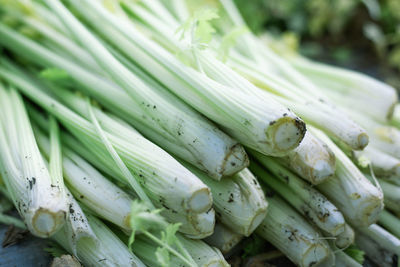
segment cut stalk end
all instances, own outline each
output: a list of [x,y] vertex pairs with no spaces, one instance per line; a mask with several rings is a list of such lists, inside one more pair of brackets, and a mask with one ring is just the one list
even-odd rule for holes
[[190,199],[189,198],[188,204],[190,211],[194,212],[195,213],[200,213],[205,212],[211,208],[212,204],[212,199],[210,191],[208,188],[203,188],[199,190],[195,192],[194,192]]
[[333,162],[325,160],[326,159],[322,159],[316,161],[311,171],[313,180],[312,183],[315,184],[319,184],[326,180],[327,179],[333,176],[335,172],[335,164],[333,159]]
[[267,213],[267,209],[261,209],[263,210],[259,210],[253,218],[245,234],[243,235],[247,236],[250,236],[261,223],[265,218]]
[[383,204],[382,198],[374,197],[372,199],[372,197],[365,200],[357,206],[357,211],[359,215],[358,218],[360,218],[360,221],[358,222],[359,226],[364,226],[366,227],[374,223],[378,220],[380,214],[383,209],[384,205]]
[[231,149],[224,159],[221,168],[219,172],[223,176],[231,176],[245,168],[249,165],[249,159],[244,149],[240,144],[235,144]]
[[340,249],[345,249],[354,243],[355,235],[354,230],[347,224],[345,224],[344,227],[344,231],[336,237],[335,242],[335,246]]
[[186,234],[186,236],[192,239],[202,239],[209,236],[213,234],[214,229],[215,225],[215,213],[214,209],[211,209],[210,211],[199,214],[191,214],[187,217],[189,217],[188,221],[198,233],[197,235]]
[[217,248],[224,254],[228,253],[234,247],[242,240],[244,236],[240,234],[234,232],[225,226],[219,223],[217,223],[214,230],[213,234],[205,239],[206,242],[210,245]]
[[295,148],[299,145],[303,138],[305,134],[306,130],[306,126],[304,122],[300,118],[296,117],[295,118],[289,117],[283,117],[272,124],[268,129],[266,135],[272,137],[272,141],[276,150],[280,152],[287,152]]
[[332,266],[327,264],[329,263],[329,262],[334,260],[334,259],[330,250],[325,246],[321,244],[315,244],[311,246],[310,246],[307,251],[303,254],[303,257],[301,266],[307,267],[324,266]]
[[337,236],[341,234],[345,231],[345,225],[343,224],[341,224],[339,225],[331,231],[331,233],[333,236]]
[[66,217],[66,211],[58,211],[54,212],[44,208],[40,208],[36,210],[32,218],[31,228],[30,230],[35,236],[46,238],[51,236],[57,232],[64,224]]
[[362,150],[368,145],[369,141],[369,136],[365,133],[361,133],[358,137],[358,150]]

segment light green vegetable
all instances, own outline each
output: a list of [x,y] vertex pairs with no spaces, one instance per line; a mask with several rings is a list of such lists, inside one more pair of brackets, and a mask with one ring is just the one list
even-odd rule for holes
[[270,171],[268,172],[255,163],[252,163],[250,168],[262,181],[279,194],[295,208],[298,212],[302,214],[322,230],[329,233],[329,235],[334,236],[340,235],[344,230],[345,222],[342,214],[335,205],[331,202],[322,194],[281,165],[275,159],[266,157],[258,153],[252,152],[256,159],[265,167]]
[[392,234],[376,224],[373,224],[367,228],[355,228],[356,232],[355,239],[356,245],[368,255],[368,258],[380,266],[386,267],[393,266],[396,256],[400,255],[400,240]]
[[[211,196],[208,188],[196,177],[181,165],[173,158],[162,150],[138,134],[133,135],[128,141],[109,132],[107,137],[111,140],[114,147],[130,170],[146,189],[146,192],[153,201],[160,201],[169,207],[179,207],[188,212],[191,211],[199,213],[204,212],[209,210],[212,204]],[[17,75],[10,72],[5,69],[1,68],[0,75],[16,85],[22,91],[33,100],[52,114],[78,138],[82,141],[86,148],[97,154],[99,158],[104,164],[109,166],[112,159],[100,139],[97,135],[94,126],[88,121],[64,106],[43,92],[39,87],[35,86],[33,82],[29,84],[29,79],[21,73]],[[111,169],[115,168],[113,163]],[[157,160],[153,157],[157,155]],[[135,140],[135,144],[131,143]]]
[[[0,30],[4,38],[0,42],[22,56],[31,59],[34,63],[50,67],[56,67],[66,71],[73,80],[79,83],[81,90],[93,96],[120,116],[124,118],[137,127],[154,141],[160,144],[173,153],[181,156],[209,173],[215,178],[220,179],[222,175],[231,175],[248,165],[248,160],[244,150],[238,143],[219,130],[211,123],[158,84],[141,72],[140,77],[146,89],[143,93],[150,94],[151,103],[143,102],[137,103],[121,88],[111,81],[100,76],[95,72],[91,72],[81,67],[85,63],[71,61],[38,44],[0,24]],[[72,50],[68,53],[79,53],[77,47],[75,45]],[[171,114],[166,121],[156,116],[166,116]]]
[[335,177],[326,181],[326,182],[317,186],[320,191],[333,202],[338,209],[342,212],[346,219],[351,224],[365,227],[377,221],[379,214],[383,208],[383,194],[379,187],[372,184],[353,163],[339,147],[335,144],[322,132],[315,129],[311,129],[312,132],[330,148],[336,157],[336,170]]
[[334,262],[334,255],[329,246],[317,231],[302,217],[279,197],[276,195],[267,198],[270,204],[267,216],[256,231],[256,233],[260,235],[284,253],[291,261],[300,266],[317,266],[332,265]]
[[33,134],[30,122],[21,97],[15,89],[6,89],[0,83],[0,110],[0,168],[4,182],[14,204],[29,230],[35,235],[41,237],[47,237],[51,236],[55,233],[63,226],[68,212],[67,201],[64,194],[62,177],[51,175],[40,153]]
[[215,226],[213,234],[210,236],[205,238],[204,241],[211,246],[218,248],[221,252],[225,254],[227,253],[239,243],[244,237],[243,235],[234,232],[229,228],[222,224],[217,222]]

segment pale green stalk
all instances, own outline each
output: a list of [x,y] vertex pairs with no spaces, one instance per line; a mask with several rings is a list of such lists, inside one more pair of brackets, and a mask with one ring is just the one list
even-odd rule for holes
[[372,145],[367,147],[362,151],[353,151],[353,155],[355,159],[360,167],[365,167],[366,162],[370,163],[375,175],[381,178],[386,180],[395,182],[400,183],[400,160],[393,156],[386,153],[387,152],[378,148],[380,147],[373,147]]
[[60,132],[58,124],[55,118],[51,116],[49,120],[50,145],[51,150],[48,158],[49,160],[49,174],[53,177],[53,181],[52,186],[59,187],[63,194],[65,194],[64,189],[64,185],[62,169],[62,150],[60,138]]
[[[100,221],[93,216],[84,217],[85,222],[89,222],[90,226],[93,230],[98,242],[93,242],[92,238],[82,238],[78,244],[77,254],[76,254],[80,261],[87,266],[105,266],[109,267],[118,266],[132,266],[145,267],[145,265],[131,252],[128,249],[117,236]],[[71,237],[66,225],[62,229],[55,234],[51,238],[60,244],[65,249],[72,254],[74,251],[73,245],[69,241]],[[21,220],[15,218],[10,222],[5,223],[12,223],[23,229],[27,229]],[[70,224],[71,220],[67,223]],[[0,220],[2,219],[0,215]]]
[[214,205],[217,219],[235,232],[243,235],[248,236],[256,229],[266,216],[267,212],[268,203],[265,198],[264,194],[255,176],[246,168],[228,179],[223,179],[220,181],[216,181],[212,179],[204,173],[192,166],[185,164],[185,166],[199,177],[203,182],[209,186],[213,195]]
[[344,252],[340,250],[335,252],[335,267],[361,267],[364,265],[362,265]]
[[[255,97],[248,95],[216,82],[191,68],[187,67],[170,53],[142,35],[127,21],[115,17],[93,1],[85,1],[85,4],[110,23],[113,27],[113,32],[104,33],[108,28],[98,27],[98,17],[90,17],[90,14],[82,13],[98,31],[102,31],[105,36],[110,42],[114,42],[118,35],[122,35],[137,49],[152,59],[152,61],[143,61],[143,56],[136,53],[130,53],[141,66],[149,71],[161,74],[157,76],[171,90],[204,114],[223,126],[226,131],[243,143],[267,154],[284,153],[296,146],[301,139],[302,133],[295,138],[297,132],[305,133],[301,124],[295,124],[293,119],[287,118],[281,122],[270,126],[270,112],[265,104]],[[294,142],[286,143],[282,141],[292,137]],[[72,30],[77,31],[78,25],[74,25]],[[70,1],[77,5],[77,1]],[[120,42],[114,44],[119,47]],[[261,140],[267,140],[266,144]],[[81,36],[83,41],[83,31]]]
[[328,145],[328,146],[336,156],[336,170],[335,177],[316,187],[333,202],[338,209],[342,212],[346,219],[350,224],[365,227],[375,222],[378,218],[380,212],[383,208],[383,194],[380,189],[367,179],[355,165],[336,144],[335,144],[322,132],[310,127],[310,131],[321,140]]
[[396,237],[381,227],[376,224],[373,224],[367,228],[356,228],[356,234],[355,238],[356,244],[359,248],[365,252],[372,261],[380,266],[385,267],[392,267],[395,263],[400,254],[400,240]]
[[383,210],[380,215],[378,222],[381,225],[386,229],[392,234],[396,236],[398,238],[400,238],[400,219],[388,211],[384,210]]
[[[77,251],[77,256],[85,266],[105,266],[109,267],[118,266],[132,266],[143,267],[145,266],[137,256],[130,252],[127,246],[103,223],[92,215],[87,216],[90,225],[99,240],[99,244],[97,246],[88,240],[82,240]],[[59,231],[53,238],[65,249],[72,254],[72,249],[66,241],[68,237],[64,231]]]
[[394,211],[392,212],[400,213],[400,186],[387,182],[384,180],[379,179],[379,183],[382,189],[384,196],[384,200],[385,208],[389,208],[387,209]]
[[334,243],[336,247],[340,249],[344,249],[348,247],[352,244],[354,243],[355,234],[353,228],[349,225],[346,223],[344,227],[344,231],[335,237]]
[[315,62],[298,56],[287,58],[295,68],[308,78],[334,102],[338,105],[342,105],[352,109],[356,109],[361,113],[365,114],[374,119],[384,122],[391,118],[395,105],[398,100],[397,94],[394,88],[386,84],[368,76],[354,71]]
[[107,150],[113,159],[115,163],[118,167],[121,173],[129,183],[134,190],[138,197],[147,204],[150,209],[154,209],[152,202],[143,190],[141,186],[138,182],[133,176],[127,167],[113,147],[113,146],[102,129],[95,115],[91,106],[90,100],[88,98],[87,103],[88,111],[90,115],[91,120],[95,127],[96,131],[100,137],[105,146],[106,146]]
[[22,229],[26,229],[24,222],[19,219],[12,216],[1,213],[0,214],[0,222],[1,224],[10,225],[14,225],[14,226]]
[[62,193],[65,194],[68,205],[68,217],[66,225],[58,231],[65,231],[67,236],[68,241],[74,255],[78,257],[77,252],[79,245],[82,240],[88,240],[83,242],[89,242],[89,240],[97,246],[98,242],[97,238],[90,227],[86,217],[78,203],[72,195],[68,188],[64,188],[63,172],[63,168],[62,164],[63,160],[59,128],[57,122],[54,117],[50,117],[49,122],[50,142],[48,152],[46,156],[49,162],[49,173],[57,183],[51,186],[56,186],[62,189]]
[[[225,260],[221,253],[218,249],[209,246],[201,240],[193,240],[180,237],[179,239],[188,250],[195,261],[197,266],[202,267],[225,267],[230,266]],[[156,253],[156,248],[154,244],[140,237],[135,241],[136,246],[133,246],[133,251],[145,262],[147,266],[153,266],[158,267],[163,265],[157,260]],[[173,256],[170,259],[170,266],[187,266],[182,264],[182,263],[177,257]]]
[[[249,33],[238,37],[237,43],[238,49],[242,54],[237,53],[239,57],[244,58],[252,67],[244,67],[240,64],[236,64],[240,72],[246,76],[259,76],[258,84],[268,90],[272,89],[277,91],[278,98],[281,103],[291,108],[293,111],[302,116],[307,123],[311,123],[343,141],[348,145],[354,149],[363,149],[368,143],[368,136],[363,128],[347,117],[345,113],[326,102],[326,98],[319,88],[313,84],[313,82],[292,67],[289,62],[282,58],[265,45],[264,45],[260,39]],[[232,0],[222,0],[221,2],[226,12],[227,16],[235,27],[244,27],[245,23]],[[294,94],[298,96],[289,100],[284,98]],[[314,112],[317,108],[320,112]],[[288,95],[283,92],[289,92]]]
[[215,226],[214,231],[212,235],[204,239],[205,242],[211,246],[218,248],[223,254],[227,253],[239,243],[244,237],[243,235],[234,232],[229,228],[222,224],[217,222]]
[[[150,142],[141,136],[136,134],[133,139],[129,142],[116,135],[108,133],[108,137],[121,157],[128,166],[132,173],[135,173],[137,179],[142,182],[146,189],[146,192],[152,200],[157,202],[161,199],[164,204],[170,207],[179,207],[186,211],[191,211],[199,213],[207,211],[212,206],[212,201],[209,190],[201,181],[181,165],[172,157]],[[93,125],[52,98],[45,94],[37,87],[33,83],[29,83],[21,74],[16,75],[2,68],[0,68],[0,75],[10,81],[16,84],[20,90],[60,120],[76,137],[80,139],[87,149],[94,151],[99,154],[100,160],[105,164],[112,159],[108,153],[100,139],[97,135]],[[135,144],[129,143],[136,139]],[[158,161],[153,157],[157,155]]]
[[258,153],[252,152],[253,156],[261,163],[261,165],[268,169],[274,176],[271,175],[256,164],[252,164],[251,169],[256,175],[276,191],[293,206],[296,210],[302,214],[308,219],[317,225],[321,229],[333,236],[337,236],[344,231],[345,222],[342,214],[335,205],[322,194],[310,185],[291,172],[285,167],[279,164],[279,161],[275,159],[266,157]]
[[[276,99],[282,104],[288,107],[298,114],[302,116],[306,122],[325,131],[330,135],[340,140],[353,149],[357,150],[361,150],[367,145],[369,140],[366,130],[353,120],[346,114],[345,110],[337,108],[333,106],[325,100],[316,98],[314,94],[305,94],[301,87],[295,85],[280,77],[266,71],[260,71],[260,67],[243,59],[237,60],[228,61],[228,65],[245,77],[258,87],[264,90],[264,94]],[[315,112],[316,109],[320,112]]]
[[[164,98],[154,105],[146,104],[136,104],[125,91],[111,82],[92,73],[67,59],[63,58],[23,36],[0,24],[0,31],[4,38],[0,39],[0,43],[24,57],[28,58],[38,64],[51,67],[56,67],[66,71],[71,77],[81,85],[80,89],[94,97],[122,117],[132,123],[148,136],[163,146],[164,141],[168,140],[166,147],[170,151],[186,159],[200,168],[205,170],[218,179],[223,175],[227,175],[237,172],[248,164],[248,160],[244,150],[239,144],[220,131],[212,124],[190,108],[177,98],[160,87],[151,87]],[[183,117],[165,129],[157,120],[149,120],[160,111],[157,110],[163,106],[170,111],[181,110],[171,117],[178,115]]]
[[298,147],[292,151],[285,157],[284,157],[279,161],[287,166],[302,178],[314,184],[319,184],[332,177],[335,171],[335,156],[329,148],[320,140],[307,131],[302,141]]
[[267,216],[255,232],[264,238],[285,254],[292,262],[299,266],[328,266],[334,264],[334,255],[328,244],[320,235],[307,221],[280,198],[277,195],[268,197],[267,193],[267,198],[270,204]]
[[[275,155],[280,155],[287,154],[287,150],[290,150],[298,146],[304,135],[306,129],[301,129],[302,122],[298,117],[271,98],[266,96],[257,88],[251,83],[220,62],[213,54],[196,48],[194,44],[180,40],[176,32],[180,24],[165,25],[159,18],[137,5],[124,2],[124,6],[146,23],[151,29],[153,36],[163,36],[163,41],[168,40],[171,46],[175,48],[170,52],[177,53],[190,49],[196,54],[193,57],[194,64],[199,65],[209,77],[220,83],[230,87],[244,94],[244,97],[254,97],[263,101],[264,105],[268,106],[271,110],[267,112],[274,117],[269,118],[269,124],[273,127],[281,127],[286,129],[287,134],[280,133],[280,138],[286,142],[286,148],[284,149],[282,144],[282,153],[275,152]],[[276,140],[278,146],[281,140]],[[293,131],[296,136],[291,136]],[[186,59],[191,60],[190,56]],[[293,128],[289,127],[291,123]],[[294,130],[298,127],[298,131]]]
[[103,74],[101,69],[93,58],[82,48],[76,45],[75,42],[63,34],[59,32],[53,28],[37,19],[32,17],[26,16],[22,18],[25,24],[31,27],[39,32],[53,44],[57,46],[61,51],[68,52],[68,55],[73,57],[80,62],[86,67],[94,70],[95,71]]
[[[133,198],[127,194],[120,188],[116,186],[85,160],[76,154],[80,154],[98,168],[125,185],[128,185],[126,181],[119,171],[119,170],[103,164],[99,160],[72,137],[66,134],[62,134],[63,140],[67,146],[64,150],[63,162],[65,179],[67,180],[69,188],[77,199],[84,204],[101,217],[117,225],[127,231],[130,230],[129,222],[131,205]],[[178,230],[192,238],[203,238],[211,234],[213,230],[215,221],[215,213],[213,209],[203,213],[183,212],[179,210],[175,210],[162,205],[162,203],[156,203],[156,207],[165,209],[160,213],[169,221],[175,223],[179,222],[183,224]],[[47,154],[49,147],[48,142],[41,131],[36,131],[38,142],[43,152]],[[33,109],[29,110],[35,122],[39,124],[41,128],[45,127],[46,121]],[[97,112],[98,115],[102,113]]]
[[[1,103],[0,128],[0,169],[2,172],[2,176],[15,206],[29,229],[35,235],[42,237],[48,237],[52,235],[61,228],[65,221],[67,214],[67,203],[62,188],[64,185],[59,180],[60,177],[55,177],[51,175],[38,149],[26,111],[21,97],[14,89],[8,90],[4,89],[0,83],[0,99]],[[3,118],[8,117],[7,121]]]
[[[100,245],[100,243],[92,228],[89,224],[88,220],[82,209],[70,191],[65,187],[65,193],[67,198],[68,204],[69,213],[68,217],[67,222],[64,227],[59,230],[55,235],[56,236],[59,232],[63,232],[66,236],[66,241],[74,256],[80,259],[79,250],[81,250],[82,244],[91,244],[96,247]],[[62,171],[62,165],[61,168]]]

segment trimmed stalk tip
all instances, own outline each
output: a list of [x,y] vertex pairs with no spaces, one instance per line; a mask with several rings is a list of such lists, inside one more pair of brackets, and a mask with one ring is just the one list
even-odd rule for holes
[[290,117],[283,117],[273,123],[268,129],[266,135],[272,135],[272,139],[274,143],[277,150],[284,151],[289,151],[297,147],[303,139],[306,132],[306,126],[304,122],[298,117],[294,118]]
[[249,165],[249,159],[247,154],[243,147],[239,144],[235,144],[230,150],[225,157],[222,164],[221,168],[219,172],[222,176],[230,176],[240,171]]
[[301,266],[309,267],[314,266],[312,267],[319,266],[330,266],[328,263],[333,260],[331,256],[332,253],[329,250],[326,246],[317,243],[317,244],[312,245],[303,255],[302,262]]
[[209,188],[203,188],[193,193],[191,197],[188,202],[189,209],[194,212],[199,213],[205,212],[211,208],[213,202]]
[[43,208],[39,208],[34,214],[31,225],[33,229],[30,230],[37,236],[46,238],[51,236],[59,230],[64,224],[66,217],[66,211],[60,211],[54,212]]
[[189,233],[185,233],[186,236],[192,239],[202,239],[207,237],[213,234],[214,229],[215,225],[215,213],[214,209],[211,209],[210,211],[198,214],[189,214],[188,217],[188,221],[191,226],[199,233],[195,235]]
[[255,231],[255,230],[262,222],[266,216],[267,208],[266,208],[258,211],[258,212],[253,218],[246,232],[248,233],[246,234],[244,235],[247,236],[248,236]]
[[358,147],[361,151],[363,149],[368,145],[369,141],[369,136],[365,133],[361,133],[358,137]]
[[366,199],[361,203],[358,205],[357,210],[358,215],[359,213],[359,218],[361,218],[360,225],[361,226],[368,226],[374,223],[378,220],[380,214],[383,209],[384,205],[383,204],[382,198],[376,197],[373,197]]
[[332,177],[335,172],[335,164],[327,161],[324,159],[323,159],[315,162],[315,166],[314,164],[312,171],[312,176],[310,176],[314,178],[314,183],[317,184],[326,179],[330,177]]

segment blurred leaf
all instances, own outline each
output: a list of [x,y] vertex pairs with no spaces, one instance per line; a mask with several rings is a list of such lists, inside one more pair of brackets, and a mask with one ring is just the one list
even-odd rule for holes
[[345,253],[359,263],[362,264],[364,263],[364,260],[365,252],[361,250],[355,245],[351,245],[346,249],[344,251]]
[[45,248],[43,249],[47,252],[52,256],[55,257],[61,257],[61,256],[69,253],[64,249],[57,243],[49,240],[48,242],[48,246]]
[[351,55],[352,51],[348,48],[336,48],[332,55],[335,60],[340,64],[344,64],[348,63],[351,59]]
[[164,267],[169,266],[170,260],[170,256],[168,250],[164,247],[158,247],[155,254],[157,258],[157,260],[160,264],[160,265]]
[[245,240],[247,241],[244,246],[243,249],[242,259],[244,259],[258,254],[262,252],[265,252],[265,247],[266,241],[262,238],[257,235],[252,235],[249,239]]
[[2,247],[5,248],[17,244],[28,236],[30,232],[27,230],[18,228],[11,224],[8,228],[4,236],[2,243]]
[[385,45],[386,45],[386,41],[385,36],[382,30],[377,24],[373,23],[368,23],[363,26],[363,30],[365,37],[366,37],[373,42],[378,51],[381,55],[383,54]]
[[313,58],[320,57],[323,53],[323,49],[320,43],[316,42],[309,42],[302,44],[299,49],[300,53],[301,54],[307,57]]
[[391,65],[399,70],[400,70],[400,45],[399,43],[389,54],[389,62]]
[[237,39],[240,36],[247,32],[248,32],[248,28],[243,26],[244,27],[236,27],[223,37],[221,41],[220,46],[218,50],[219,57],[222,61],[226,61],[228,57],[230,49],[236,45]]
[[134,200],[132,203],[130,217],[130,226],[132,231],[131,235],[129,239],[129,247],[131,247],[134,242],[135,238],[135,234],[139,231],[160,230],[164,228],[167,224],[164,218],[159,214],[162,211],[159,209],[150,211],[145,203]]
[[377,20],[380,18],[381,14],[381,10],[379,2],[376,0],[362,0],[361,2],[365,5],[369,13],[369,14],[373,19]]
[[209,43],[212,38],[212,34],[215,33],[215,30],[209,21],[219,18],[218,14],[216,9],[208,8],[203,8],[197,11],[182,24],[177,30],[177,32],[181,32],[181,39],[186,34],[191,34],[194,30],[194,37],[197,39],[192,41],[194,44],[199,43]]

